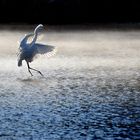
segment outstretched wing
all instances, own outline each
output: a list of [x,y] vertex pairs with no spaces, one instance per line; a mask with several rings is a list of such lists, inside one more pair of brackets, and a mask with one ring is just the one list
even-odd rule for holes
[[54,46],[41,44],[37,43],[35,43],[34,46],[36,49],[36,54],[45,54],[49,57],[55,54],[56,52],[56,48]]

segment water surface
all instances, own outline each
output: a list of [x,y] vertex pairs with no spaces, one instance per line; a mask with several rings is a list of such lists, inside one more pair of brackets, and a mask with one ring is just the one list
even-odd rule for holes
[[7,140],[32,140],[51,140],[92,140],[96,139],[111,140],[121,140],[140,139],[140,30],[93,30],[62,30],[59,32],[52,29],[43,33],[44,37],[40,42],[46,43],[57,47],[57,53],[55,56],[48,58],[45,56],[39,57],[32,62],[31,66],[41,71],[45,76],[45,78],[41,77],[38,73],[34,72],[32,78],[28,72],[25,61],[20,69],[17,66],[17,59],[16,54],[18,49],[18,45],[17,41],[21,39],[23,35],[32,30],[1,30],[0,33],[0,125],[0,139]]

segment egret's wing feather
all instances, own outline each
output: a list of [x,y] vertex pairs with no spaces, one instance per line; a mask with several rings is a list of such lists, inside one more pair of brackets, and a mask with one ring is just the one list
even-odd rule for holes
[[56,52],[56,48],[54,46],[41,44],[37,43],[33,44],[36,45],[34,47],[36,48],[37,52],[37,54],[46,54],[48,57],[54,55]]
[[44,54],[50,52],[52,52],[54,50],[54,46],[41,44],[37,43],[34,44],[37,49],[38,53],[40,54]]
[[25,34],[25,36],[18,42],[19,46],[19,52],[22,52],[20,51],[28,48],[28,47],[27,43],[28,45],[28,38],[32,37],[33,35],[33,33],[29,33],[31,34]]

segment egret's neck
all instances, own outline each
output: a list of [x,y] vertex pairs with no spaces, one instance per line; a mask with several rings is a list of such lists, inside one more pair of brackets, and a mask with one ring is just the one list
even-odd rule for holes
[[39,30],[44,26],[41,24],[40,24],[35,28],[34,33],[34,37],[31,43],[31,45],[32,47],[35,43],[37,39]]
[[36,41],[38,36],[38,32],[36,30],[34,33],[33,41],[32,39],[31,46],[35,44]]

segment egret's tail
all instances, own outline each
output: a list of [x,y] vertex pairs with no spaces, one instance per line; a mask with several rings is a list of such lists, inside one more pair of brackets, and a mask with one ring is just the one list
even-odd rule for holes
[[22,66],[22,62],[21,58],[18,62],[18,65],[19,67]]

